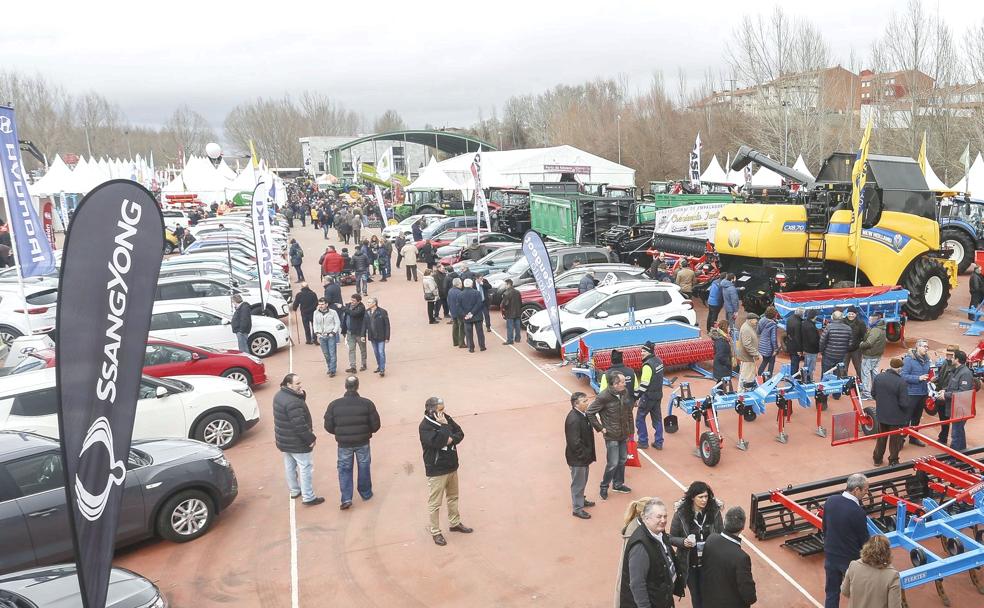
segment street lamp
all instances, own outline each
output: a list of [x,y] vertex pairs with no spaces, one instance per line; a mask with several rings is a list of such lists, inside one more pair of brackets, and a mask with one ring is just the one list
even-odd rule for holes
[[618,163],[621,164],[621,143],[620,126],[620,122],[621,118],[619,113],[616,117],[617,121],[617,139],[618,159]]
[[213,166],[217,168],[222,159],[222,150],[219,144],[210,141],[205,147],[205,151]]
[[129,135],[129,130],[125,130],[124,133],[125,136],[128,149],[128,156],[131,161],[133,157]]

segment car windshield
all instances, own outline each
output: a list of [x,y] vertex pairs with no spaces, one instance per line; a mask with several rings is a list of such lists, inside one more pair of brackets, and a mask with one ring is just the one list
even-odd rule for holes
[[566,311],[571,313],[580,315],[585,313],[606,298],[609,295],[599,290],[592,290],[578,296],[570,301],[562,308]]
[[464,247],[468,244],[468,240],[471,235],[467,234],[462,234],[454,239],[450,244],[451,246]]
[[517,259],[506,271],[509,275],[521,275],[529,269],[529,264],[524,256]]
[[186,382],[173,378],[154,378],[153,381],[160,385],[164,386],[170,390],[176,392],[185,392],[193,389],[192,385]]

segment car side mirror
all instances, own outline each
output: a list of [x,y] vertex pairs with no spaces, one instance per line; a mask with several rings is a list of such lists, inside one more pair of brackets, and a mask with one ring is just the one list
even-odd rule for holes
[[231,320],[229,319],[223,319],[222,321],[222,325],[231,325]]
[[606,311],[599,311],[599,312],[595,314],[595,317],[599,319],[603,319],[608,317],[609,313]]
[[168,396],[169,392],[168,391],[165,387],[159,386],[156,389],[155,394],[156,398],[163,398],[167,396]]
[[192,353],[191,355],[191,359],[192,361],[196,361],[200,360],[201,356],[197,353]]

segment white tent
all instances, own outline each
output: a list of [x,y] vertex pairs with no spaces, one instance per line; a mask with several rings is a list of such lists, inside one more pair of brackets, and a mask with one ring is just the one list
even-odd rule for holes
[[56,194],[64,191],[68,192],[67,187],[72,179],[72,171],[64,162],[59,155],[56,154],[54,159],[45,175],[29,188],[30,192],[34,195],[42,196],[47,195]]
[[232,181],[222,176],[207,158],[191,156],[186,163],[184,168],[178,176],[162,188],[162,192],[169,194],[188,192],[197,194],[199,199],[206,203],[223,202],[239,191],[232,188]]
[[951,190],[964,193],[968,191],[968,177],[969,179],[969,189],[971,194],[975,191],[980,192],[984,191],[984,160],[979,152],[971,167],[968,174],[950,188]]
[[730,170],[730,167],[729,169],[725,183],[737,185],[745,185],[745,176],[743,170],[739,171]]
[[450,178],[440,167],[436,159],[432,157],[429,163],[414,182],[407,186],[406,191],[435,190],[442,190],[457,191],[461,189],[461,185]]
[[796,162],[793,167],[793,169],[809,177],[814,178],[815,176],[810,171],[805,162],[802,156],[803,155],[799,155]]
[[727,175],[719,163],[715,155],[714,155],[707,167],[700,176],[700,181],[714,183],[723,184],[730,183]]
[[763,166],[759,166],[761,167],[753,174],[751,182],[752,186],[763,187],[777,187],[782,185],[783,179],[780,175]]
[[929,189],[935,191],[949,191],[949,189],[939,178],[927,160],[926,165],[926,172],[925,176]]
[[[527,187],[530,182],[559,182],[562,172],[576,173],[582,181],[628,186],[635,185],[635,170],[568,145],[554,147],[482,152],[482,174],[483,186],[508,187]],[[470,152],[437,163],[441,170],[461,188],[470,191],[474,184],[470,169],[475,154]]]

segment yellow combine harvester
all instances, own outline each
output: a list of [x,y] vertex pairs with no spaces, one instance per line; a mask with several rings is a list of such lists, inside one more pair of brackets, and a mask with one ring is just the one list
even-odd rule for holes
[[940,249],[940,231],[935,200],[916,161],[908,157],[867,155],[867,181],[862,190],[863,210],[860,214],[852,203],[851,171],[855,160],[854,154],[836,153],[827,159],[815,180],[742,145],[731,167],[737,172],[753,161],[785,177],[788,181],[803,184],[799,191],[753,189],[743,203],[729,204],[722,209],[716,226],[715,243],[723,271],[736,273],[745,308],[756,313],[772,302],[774,292],[854,286],[856,273],[858,285],[900,285],[910,292],[906,308],[909,318],[926,320],[938,318],[946,307],[951,289],[956,287],[957,266]]

